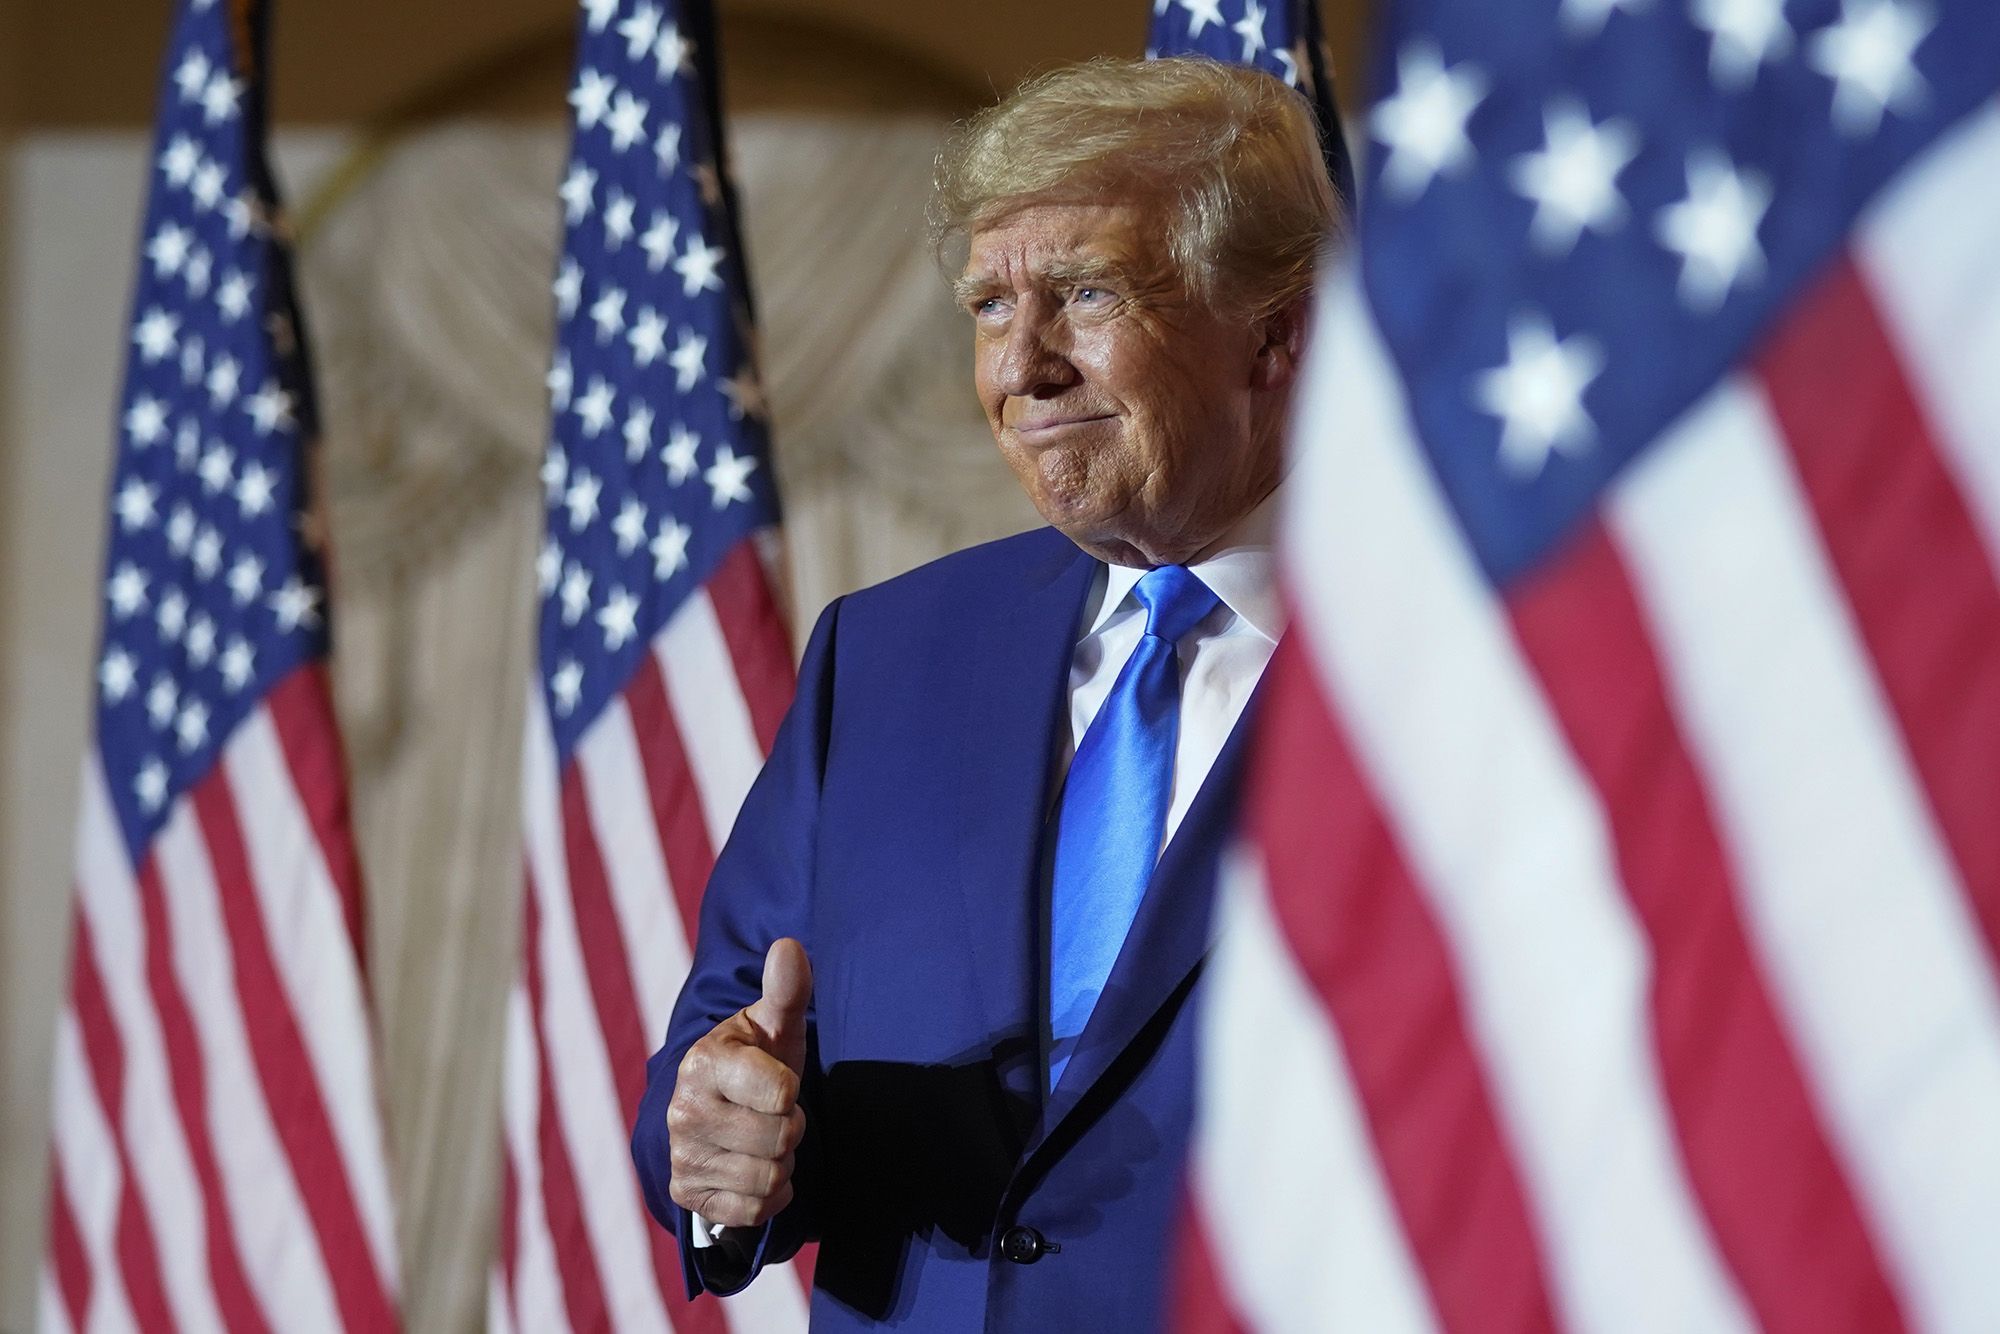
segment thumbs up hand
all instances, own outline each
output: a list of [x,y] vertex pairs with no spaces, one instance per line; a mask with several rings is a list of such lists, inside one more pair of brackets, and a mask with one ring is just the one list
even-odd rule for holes
[[806,1052],[806,1012],[812,989],[812,969],[803,945],[786,937],[773,943],[766,957],[760,999],[718,1025],[692,1046],[680,1065],[667,1116],[672,1168],[671,1195],[676,1203],[721,1226],[760,1226],[791,1202],[794,1153],[804,1133],[805,1115],[797,1104]]

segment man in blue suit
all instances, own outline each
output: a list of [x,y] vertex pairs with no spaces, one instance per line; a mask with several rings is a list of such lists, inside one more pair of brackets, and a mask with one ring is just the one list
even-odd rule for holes
[[809,1240],[818,1239],[814,1330],[1151,1330],[1159,1327],[1193,1100],[1193,1015],[1217,855],[1229,829],[1247,704],[1282,629],[1268,534],[1314,267],[1338,215],[1306,104],[1268,75],[1204,61],[1095,62],[1045,75],[969,123],[941,157],[932,225],[967,254],[954,290],[975,324],[975,383],[1001,451],[1051,527],[951,556],[829,606],[805,650],[798,695],[709,883],[692,971],[650,1075],[632,1146],[652,1212],[681,1237],[690,1291],[732,1292]]

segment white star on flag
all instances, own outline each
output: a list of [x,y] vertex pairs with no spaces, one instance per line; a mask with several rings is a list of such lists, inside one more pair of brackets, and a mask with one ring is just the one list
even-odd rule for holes
[[195,101],[200,97],[208,82],[212,67],[205,53],[196,49],[189,51],[176,68],[173,77],[182,101]]
[[134,781],[134,790],[144,810],[150,813],[156,812],[164,803],[167,791],[168,777],[164,765],[156,758],[150,758],[139,770]]
[[1720,307],[1734,286],[1755,284],[1764,274],[1765,260],[1756,233],[1773,195],[1768,180],[1753,170],[1739,171],[1726,155],[1713,149],[1691,152],[1686,163],[1687,198],[1662,210],[1656,217],[1655,234],[1660,244],[1682,257],[1677,293],[1684,305],[1698,313],[1709,313]]
[[136,446],[144,448],[155,444],[165,433],[166,414],[163,403],[149,395],[141,394],[124,416],[125,429]]
[[1219,0],[1176,0],[1189,14],[1189,37],[1197,37],[1210,24],[1222,25],[1224,21],[1219,9]]
[[563,606],[563,619],[566,624],[575,625],[590,606],[591,574],[580,564],[572,562],[566,571],[559,593]]
[[171,641],[179,639],[185,629],[188,609],[187,597],[178,589],[173,587],[162,597],[156,611],[156,623],[162,638]]
[[162,672],[150,687],[145,700],[149,721],[154,728],[163,729],[169,725],[178,708],[179,690],[172,677]]
[[717,447],[714,463],[703,473],[703,479],[711,487],[713,508],[719,510],[734,502],[749,502],[752,497],[746,481],[759,465],[753,456],[738,456],[727,443]]
[[195,617],[189,625],[184,643],[189,661],[196,668],[205,667],[213,655],[215,625],[211,618],[204,614]]
[[677,375],[676,385],[678,392],[687,393],[705,374],[704,360],[708,339],[693,332],[691,328],[682,326],[675,349],[667,358]]
[[240,692],[253,676],[255,651],[241,636],[232,639],[221,655],[218,665],[226,687],[233,693]]
[[564,497],[564,506],[568,512],[570,526],[573,531],[582,530],[595,520],[599,511],[599,500],[602,490],[602,481],[589,472],[579,470],[575,475]]
[[585,395],[577,401],[574,408],[586,436],[593,438],[602,433],[612,420],[616,390],[601,377],[593,376]]
[[1937,24],[1933,12],[1913,0],[1843,0],[1840,22],[1814,35],[1807,58],[1815,70],[1836,82],[1831,113],[1835,127],[1849,137],[1868,137],[1876,132],[1886,109],[1906,115],[1920,109],[1926,101],[1929,87],[1913,63],[1914,52]]
[[557,354],[544,381],[550,395],[552,409],[557,412],[565,411],[569,407],[574,386],[574,377],[567,351],[562,351]]
[[198,470],[198,474],[207,492],[216,493],[228,487],[232,481],[234,459],[233,452],[217,442],[202,456]]
[[98,678],[105,697],[109,703],[118,704],[128,697],[135,684],[136,663],[134,659],[122,649],[115,646],[108,650],[99,667]]
[[136,478],[130,478],[120,489],[113,504],[125,532],[151,526],[156,516],[157,489]]
[[603,630],[605,648],[609,651],[617,651],[636,634],[636,620],[640,601],[620,586],[615,585],[604,606],[596,613],[595,620]]
[[586,12],[589,30],[594,33],[602,31],[616,13],[619,6],[619,0],[583,0],[583,6]]
[[213,578],[220,568],[222,557],[223,542],[220,533],[212,527],[205,527],[198,533],[191,550],[190,558],[197,577],[205,582]]
[[590,67],[579,72],[578,81],[566,98],[575,112],[575,123],[579,131],[595,127],[606,115],[616,84],[615,79]]
[[635,202],[630,196],[614,189],[603,213],[603,225],[607,250],[615,252],[633,235],[634,229],[633,215]]
[[668,324],[651,306],[642,307],[638,317],[627,334],[627,341],[631,348],[635,365],[643,369],[664,355]]
[[[200,150],[194,141],[184,134],[177,134],[158,160],[158,165],[172,187],[180,188],[188,185],[201,162]],[[201,59],[197,52],[190,55],[190,59]]]
[[143,360],[148,364],[156,363],[172,353],[178,344],[179,318],[156,307],[149,309],[134,328],[133,340],[140,350]]
[[661,11],[652,3],[642,3],[632,15],[618,25],[617,32],[627,40],[627,58],[635,62],[645,57],[657,38],[661,19]]
[[209,710],[201,700],[195,699],[180,711],[174,725],[182,753],[192,753],[207,742]]
[[156,276],[165,277],[178,273],[185,262],[194,234],[170,222],[162,225],[147,244],[146,253],[153,264]]
[[244,466],[235,490],[240,512],[244,518],[256,517],[272,507],[277,478],[256,461],[252,461]]
[[547,500],[552,503],[563,493],[567,486],[568,464],[564,451],[559,445],[551,447],[544,459],[539,476],[545,488]]
[[673,267],[683,280],[683,295],[691,298],[706,290],[721,290],[722,282],[716,271],[726,254],[723,247],[710,247],[699,234],[691,237],[682,255],[673,262]]
[[645,540],[646,508],[636,496],[628,496],[610,525],[616,539],[618,551],[621,556],[628,556]]
[[623,310],[627,297],[624,291],[615,287],[609,287],[603,291],[591,308],[591,318],[597,330],[597,341],[601,344],[606,344],[623,331],[625,324]]
[[292,395],[280,387],[274,379],[268,379],[257,393],[246,400],[245,409],[250,415],[259,436],[269,435],[273,430],[290,430],[294,424]]
[[655,562],[655,578],[661,580],[669,579],[688,564],[687,547],[692,535],[692,529],[669,515],[663,519],[657,534],[648,546]]
[[1377,104],[1370,118],[1372,133],[1391,150],[1382,175],[1383,187],[1394,197],[1408,203],[1423,195],[1437,175],[1458,176],[1474,165],[1475,153],[1466,132],[1467,120],[1486,94],[1487,78],[1468,62],[1446,69],[1436,45],[1419,39],[1406,45],[1398,55],[1398,87],[1394,95]]
[[558,715],[566,716],[572,712],[579,700],[583,673],[582,667],[573,658],[565,660],[551,678],[550,687]]
[[1752,84],[1762,64],[1779,60],[1789,53],[1793,44],[1793,31],[1782,15],[1785,0],[1691,0],[1690,17],[1694,24],[1711,35],[1709,70],[1711,81],[1720,89],[1738,91]]
[[226,579],[232,598],[238,606],[246,606],[258,596],[263,586],[264,562],[254,554],[244,552],[233,564]]
[[677,74],[689,72],[692,44],[680,35],[677,24],[667,23],[662,26],[661,33],[654,50],[657,76],[663,81],[673,79]]
[[206,387],[210,396],[211,406],[219,410],[229,405],[238,395],[241,370],[240,364],[232,357],[225,355],[217,360],[210,368],[206,381]]
[[559,195],[565,205],[567,223],[574,225],[586,217],[593,206],[594,191],[597,181],[597,172],[578,162],[571,170],[559,190]]
[[190,195],[203,212],[212,211],[221,201],[226,191],[226,178],[223,166],[213,161],[202,163],[193,176],[190,183]]
[[1587,451],[1595,437],[1595,424],[1582,406],[1582,392],[1603,371],[1604,355],[1596,341],[1580,334],[1558,341],[1545,315],[1524,312],[1508,322],[1508,363],[1474,376],[1473,396],[1482,410],[1502,419],[1499,461],[1510,474],[1527,481],[1541,474],[1552,450],[1574,458]]
[[557,304],[558,320],[567,320],[574,314],[580,302],[582,282],[582,270],[573,258],[565,258],[551,289]]
[[679,221],[666,211],[655,211],[650,229],[640,237],[640,245],[648,254],[648,269],[653,272],[660,272],[671,259],[679,230]]
[[650,406],[640,402],[632,408],[622,430],[627,461],[636,465],[651,450],[653,433],[654,413]]
[[557,585],[561,577],[563,554],[561,547],[552,536],[546,538],[536,558],[537,581],[540,595],[546,597]]
[[183,503],[176,506],[166,526],[165,535],[169,549],[176,557],[188,555],[196,530],[196,516],[191,506]]
[[198,298],[208,291],[213,260],[207,248],[196,247],[191,252],[186,262],[183,276],[189,292]]
[[1584,227],[1608,235],[1627,218],[1627,206],[1616,186],[1616,177],[1639,152],[1638,134],[1627,121],[1613,119],[1593,126],[1585,108],[1572,99],[1552,103],[1544,112],[1545,146],[1540,152],[1518,157],[1509,166],[1509,178],[1517,191],[1536,203],[1529,236],[1545,252],[1561,256],[1571,251]]
[[700,443],[699,435],[691,432],[682,424],[677,422],[672,426],[668,443],[661,451],[661,461],[667,467],[669,483],[677,486],[683,483],[698,465],[697,453]]
[[107,599],[117,620],[126,621],[147,605],[148,574],[129,563],[122,563],[107,582]]
[[1268,11],[1255,0],[1245,0],[1243,17],[1231,28],[1243,41],[1241,61],[1246,64],[1253,63],[1260,52],[1266,49],[1267,43],[1264,27]]
[[201,96],[205,123],[211,126],[219,125],[237,115],[239,100],[244,87],[243,83],[219,70],[210,79]]
[[747,415],[760,420],[765,416],[765,399],[761,384],[753,368],[746,363],[736,375],[725,379],[719,385],[728,401],[731,420],[740,420]]
[[303,625],[309,628],[316,626],[319,620],[318,607],[321,594],[318,588],[305,584],[297,575],[291,575],[279,590],[270,597],[269,604],[282,631],[289,632]]
[[247,313],[251,298],[251,285],[247,277],[238,271],[231,270],[217,288],[215,298],[218,309],[226,323],[233,323]]
[[610,134],[613,148],[622,153],[645,136],[645,125],[650,109],[650,104],[633,96],[629,91],[621,89],[605,119],[605,125]]
[[193,337],[183,346],[180,361],[180,366],[183,383],[191,386],[199,382],[203,374],[205,351],[203,340],[198,337]]
[[655,142],[655,154],[659,169],[664,174],[677,170],[680,163],[680,152],[681,126],[675,122],[668,122],[662,129]]

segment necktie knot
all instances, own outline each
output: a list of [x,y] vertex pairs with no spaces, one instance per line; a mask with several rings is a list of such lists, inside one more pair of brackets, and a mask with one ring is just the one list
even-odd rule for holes
[[1182,566],[1163,566],[1151,570],[1138,581],[1134,588],[1134,595],[1147,612],[1146,634],[1174,645],[1215,608],[1220,600],[1206,585]]

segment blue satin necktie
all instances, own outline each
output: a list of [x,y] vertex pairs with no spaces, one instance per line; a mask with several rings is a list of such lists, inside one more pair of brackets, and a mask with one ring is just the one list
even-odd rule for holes
[[1137,582],[1133,593],[1148,615],[1145,631],[1078,747],[1066,781],[1059,813],[1052,881],[1050,976],[1051,1053],[1049,1087],[1054,1089],[1097,1002],[1136,915],[1160,853],[1172,789],[1180,704],[1177,643],[1218,604],[1218,597],[1184,567],[1169,566],[1152,569]]

